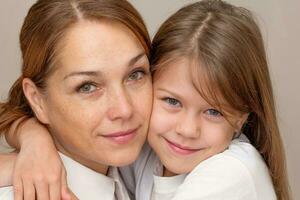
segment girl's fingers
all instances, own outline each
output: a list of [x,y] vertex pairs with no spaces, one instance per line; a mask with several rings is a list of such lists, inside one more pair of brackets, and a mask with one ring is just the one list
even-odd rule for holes
[[52,183],[50,183],[49,188],[50,200],[59,200],[63,199],[61,197],[61,182],[59,181],[52,181]]
[[21,179],[16,179],[18,178],[14,179],[13,184],[13,190],[14,196],[14,200],[23,200],[23,187]]
[[[42,181],[37,181],[34,186],[35,186],[37,200],[48,200],[50,199],[49,194],[48,184],[46,182]],[[59,200],[58,198],[57,200]]]
[[22,182],[23,184],[24,200],[35,200],[35,191],[34,184],[30,182]]
[[71,190],[68,190],[70,195],[70,199],[73,200],[79,200]]
[[17,154],[13,153],[0,153],[0,178],[0,187],[10,186],[13,185],[13,173],[16,157],[17,159]]
[[71,196],[69,192],[69,190],[67,184],[67,175],[65,169],[62,170],[61,183],[61,196],[62,200],[71,200]]
[[50,200],[59,200],[63,199],[61,197],[61,188],[60,190],[61,186],[59,185],[51,185],[49,186],[50,196]]

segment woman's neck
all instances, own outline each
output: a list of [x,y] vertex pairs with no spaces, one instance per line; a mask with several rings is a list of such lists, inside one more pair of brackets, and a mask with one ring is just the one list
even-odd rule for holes
[[54,143],[58,151],[70,158],[79,163],[95,171],[104,175],[107,175],[109,166],[105,165],[102,164],[91,160],[86,159],[86,157],[84,156],[79,155],[81,154],[76,154],[75,152],[69,151],[65,148],[54,138]]

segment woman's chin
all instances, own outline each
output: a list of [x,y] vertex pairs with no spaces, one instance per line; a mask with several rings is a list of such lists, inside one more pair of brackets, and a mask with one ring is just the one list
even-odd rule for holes
[[112,155],[114,154],[113,152],[110,158],[110,166],[120,167],[132,164],[138,157],[139,154],[141,150],[141,148],[134,150],[135,151],[131,150],[127,153],[121,153],[117,155]]

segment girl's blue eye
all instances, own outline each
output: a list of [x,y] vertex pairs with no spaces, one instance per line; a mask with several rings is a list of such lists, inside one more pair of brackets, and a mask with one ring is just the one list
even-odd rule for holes
[[174,98],[173,98],[168,97],[163,99],[167,104],[172,106],[175,107],[180,107],[181,106],[181,102]]
[[144,71],[136,71],[134,72],[129,75],[129,79],[130,81],[134,81],[142,79],[144,77],[145,73]]
[[215,109],[209,109],[206,111],[206,115],[207,114],[214,117],[219,117],[223,116],[222,113]]
[[78,91],[81,93],[90,93],[94,92],[97,88],[94,84],[89,83],[85,83],[79,87]]

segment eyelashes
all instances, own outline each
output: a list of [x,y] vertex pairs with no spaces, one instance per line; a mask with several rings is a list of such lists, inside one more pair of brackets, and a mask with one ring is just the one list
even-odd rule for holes
[[221,112],[215,109],[208,109],[205,111],[205,115],[206,114],[212,117],[222,117],[223,115]]
[[79,93],[89,94],[99,89],[99,88],[95,82],[87,81],[85,81],[76,88],[76,91]]
[[[79,84],[75,88],[75,92],[82,94],[91,94],[99,90],[104,87],[105,83],[103,80],[100,82],[95,81],[90,79],[84,80]],[[131,84],[140,83],[140,81],[144,79],[146,76],[150,74],[151,73],[144,68],[146,67],[140,67],[136,68],[127,75],[124,81],[127,83]]]
[[[169,109],[173,109],[178,111],[179,109],[184,107],[184,106],[181,102],[181,101],[175,98],[171,97],[164,97],[160,99],[164,102],[166,102],[165,103]],[[218,110],[214,108],[207,108],[209,109],[204,109],[202,112],[204,115],[205,116],[211,119],[219,119],[223,117],[224,115]]]
[[166,97],[162,99],[166,104],[172,107],[176,107],[177,108],[182,106],[181,102],[178,100],[174,98],[168,97]]
[[150,75],[150,71],[145,69],[145,67],[139,67],[135,69],[131,72],[129,74],[126,80],[126,82],[130,83],[130,84],[134,83],[138,83],[143,80],[149,75]]
[[129,74],[128,79],[130,81],[136,81],[142,79],[146,74],[145,70],[143,69],[136,69],[136,70]]

